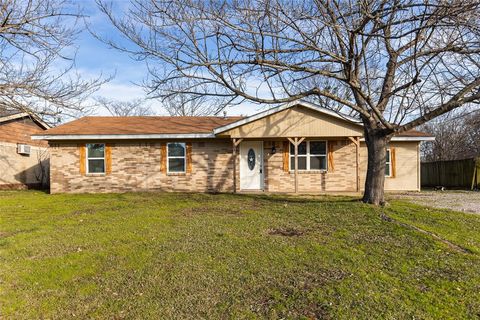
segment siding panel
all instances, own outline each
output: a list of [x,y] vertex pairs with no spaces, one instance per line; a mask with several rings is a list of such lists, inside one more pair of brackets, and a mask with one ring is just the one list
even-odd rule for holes
[[[418,157],[419,156],[417,147],[419,143],[417,142],[391,142],[390,147],[394,149],[393,156],[395,159],[392,163],[393,169],[395,173],[390,177],[386,177],[385,182],[385,190],[390,191],[414,191],[419,190],[418,181],[419,164]],[[367,148],[364,142],[362,141],[360,151],[360,186],[363,191],[364,189],[368,158]]]
[[287,137],[335,137],[362,136],[363,132],[362,127],[341,119],[320,113],[316,111],[298,106],[277,113],[223,133],[222,135],[229,135],[233,138],[255,138],[266,137],[270,138]]

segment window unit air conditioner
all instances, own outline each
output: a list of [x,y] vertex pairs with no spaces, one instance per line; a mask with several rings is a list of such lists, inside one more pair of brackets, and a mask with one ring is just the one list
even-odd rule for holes
[[26,155],[30,155],[30,146],[25,144],[18,144],[17,147],[17,153],[19,154]]

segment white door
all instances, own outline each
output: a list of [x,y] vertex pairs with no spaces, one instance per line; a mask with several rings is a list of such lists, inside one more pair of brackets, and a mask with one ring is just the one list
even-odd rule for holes
[[243,190],[259,190],[263,189],[263,141],[245,141],[240,144],[240,188]]

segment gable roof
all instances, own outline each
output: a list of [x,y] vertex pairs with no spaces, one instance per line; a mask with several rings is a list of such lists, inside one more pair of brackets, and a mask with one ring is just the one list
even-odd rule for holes
[[5,109],[0,111],[0,123],[1,123],[18,119],[26,118],[30,118],[42,128],[45,129],[49,129],[50,127],[48,124],[41,120],[38,116],[24,112],[20,112],[13,110],[5,110]]
[[[340,119],[361,127],[363,124],[356,118],[345,115],[341,115],[331,110],[309,102],[301,100],[291,102],[281,105],[239,120],[221,127],[215,128],[213,131],[215,135],[219,134],[255,121],[296,106],[299,106],[316,111],[320,113]],[[410,130],[394,136],[391,141],[430,141],[435,140],[434,136],[417,130]]]
[[[244,125],[296,106],[301,106],[348,122],[361,127],[362,123],[357,119],[344,115],[340,115],[333,111],[305,101],[299,100],[272,108],[248,117],[176,116],[130,116],[126,117],[104,116],[84,117],[45,131],[42,135],[34,135],[31,139],[38,140],[42,139],[51,140],[110,139],[172,139],[195,138],[214,138],[221,133]],[[434,140],[434,136],[415,130],[410,130],[394,137],[392,141],[411,141]]]
[[213,134],[218,134],[232,129],[260,119],[274,114],[293,107],[296,106],[301,106],[327,115],[347,121],[354,124],[361,125],[361,123],[358,119],[345,115],[340,115],[336,112],[303,100],[298,100],[278,106],[253,115],[248,117],[243,118],[235,122],[215,129]]

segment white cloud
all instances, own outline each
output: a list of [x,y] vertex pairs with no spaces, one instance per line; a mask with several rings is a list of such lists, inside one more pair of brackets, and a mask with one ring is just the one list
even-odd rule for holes
[[140,98],[145,98],[145,93],[142,87],[136,85],[132,83],[113,82],[113,81],[105,84],[97,91],[95,95],[105,97],[110,99],[123,100],[128,100]]

